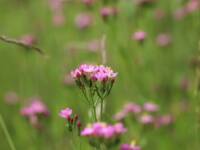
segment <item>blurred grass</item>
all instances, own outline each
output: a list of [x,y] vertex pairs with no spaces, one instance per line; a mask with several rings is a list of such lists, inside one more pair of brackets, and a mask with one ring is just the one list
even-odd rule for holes
[[[117,19],[105,23],[100,19],[99,11],[102,5],[100,1],[91,11],[95,18],[95,23],[93,27],[81,32],[74,27],[74,17],[81,12],[85,12],[86,8],[74,2],[66,4],[65,9],[66,24],[62,27],[57,28],[53,26],[51,20],[52,14],[46,1],[36,0],[33,1],[29,0],[0,0],[0,34],[16,38],[28,33],[34,33],[37,37],[39,42],[38,46],[45,50],[47,57],[41,56],[34,52],[0,42],[0,81],[1,85],[0,90],[0,112],[3,116],[6,124],[17,149],[37,150],[64,149],[72,149],[70,146],[70,136],[64,127],[63,120],[58,117],[58,113],[61,108],[68,106],[72,107],[75,111],[80,114],[84,121],[87,121],[87,108],[79,91],[76,87],[67,86],[63,85],[64,75],[72,69],[82,63],[87,62],[101,63],[101,55],[82,51],[72,55],[65,45],[75,41],[87,41],[93,39],[101,38],[104,33],[107,37],[108,64],[115,70],[119,72],[119,76],[111,94],[107,100],[107,113],[111,116],[118,111],[125,102],[130,101],[141,103],[148,101],[153,101],[161,105],[161,111],[177,113],[178,117],[173,129],[167,129],[159,131],[140,133],[139,127],[130,124],[130,134],[125,137],[127,143],[135,136],[148,139],[147,144],[143,149],[158,150],[173,150],[177,149],[188,150],[199,150],[194,147],[195,138],[194,105],[195,101],[192,97],[193,91],[192,83],[194,78],[194,69],[189,65],[192,58],[198,54],[198,42],[200,39],[200,16],[199,12],[193,14],[181,21],[176,22],[171,16],[175,9],[181,6],[179,2],[161,0],[152,8],[146,8],[138,10],[135,6],[131,6],[127,1],[120,1],[114,4],[118,6],[121,10]],[[47,104],[51,112],[51,117],[47,120],[44,134],[40,134],[29,125],[19,114],[19,110],[23,105],[27,98],[39,95]],[[161,48],[156,45],[155,38],[161,32],[169,32],[172,36],[173,42],[171,46],[166,48]],[[21,98],[20,103],[16,106],[9,106],[4,102],[3,97],[7,91],[16,91]],[[141,28],[149,34],[147,40],[142,46],[130,39],[132,33]],[[158,22],[153,19],[155,8],[161,8],[167,12],[167,16],[164,21]],[[183,77],[187,77],[191,83],[190,89],[187,93],[180,91],[180,82]],[[189,112],[179,114],[177,104],[184,99],[190,104]],[[10,148],[0,128],[0,149],[5,150]],[[83,149],[89,149],[86,140],[83,140],[82,145]],[[158,92],[152,89],[159,86]]]

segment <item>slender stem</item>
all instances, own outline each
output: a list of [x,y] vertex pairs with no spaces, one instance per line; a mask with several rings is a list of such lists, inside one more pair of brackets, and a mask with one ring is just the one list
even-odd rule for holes
[[15,146],[14,145],[10,135],[7,128],[5,123],[1,114],[0,115],[0,123],[5,135],[8,142],[11,150],[16,150]]
[[20,41],[6,37],[7,36],[0,35],[0,40],[4,42],[17,45],[22,47],[25,48],[33,49],[34,50],[41,54],[44,54],[43,50],[37,47],[32,45],[28,45]]

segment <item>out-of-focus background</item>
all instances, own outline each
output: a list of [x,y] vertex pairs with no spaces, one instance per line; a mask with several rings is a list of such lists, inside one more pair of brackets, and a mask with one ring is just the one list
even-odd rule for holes
[[[175,120],[172,125],[155,130],[149,129],[142,130],[140,125],[129,119],[128,124],[129,132],[122,138],[124,143],[130,142],[133,138],[137,138],[143,150],[199,150],[198,125],[198,114],[195,110],[199,100],[196,91],[199,79],[198,72],[199,63],[198,58],[200,47],[200,4],[199,0],[131,0],[94,0],[90,2],[79,0],[0,0],[0,36],[4,35],[9,39],[16,39],[28,45],[34,45],[42,49],[44,54],[39,53],[33,49],[24,48],[18,45],[6,43],[5,41],[0,40],[0,112],[4,123],[17,150],[58,150],[62,149],[71,150],[74,145],[71,141],[71,135],[64,126],[64,121],[58,115],[61,108],[70,107],[82,118],[83,125],[87,125],[88,117],[88,107],[80,92],[69,75],[70,71],[82,63],[100,64],[104,62],[118,72],[118,76],[110,96],[106,100],[107,122],[114,122],[112,117],[128,102],[134,102],[140,104],[151,101],[159,105],[161,114],[171,114]],[[31,98],[40,99],[47,105],[50,113],[49,117],[43,119],[43,128],[41,132],[36,129],[20,114],[20,110],[24,107]],[[1,126],[0,131],[0,150],[10,150],[9,144]],[[87,139],[83,138],[82,145],[84,150],[91,149],[87,143]],[[102,49],[106,49],[106,58],[102,58]]]

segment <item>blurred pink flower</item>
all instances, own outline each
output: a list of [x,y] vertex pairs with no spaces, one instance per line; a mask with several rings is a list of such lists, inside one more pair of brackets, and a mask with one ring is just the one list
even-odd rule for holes
[[4,97],[4,99],[7,104],[14,105],[18,103],[19,99],[18,94],[17,96],[16,92],[12,91],[8,92],[7,92]]
[[28,117],[40,115],[48,116],[49,115],[49,111],[47,107],[41,100],[37,98],[33,98],[31,102],[28,106],[23,107],[21,110],[21,115],[26,116],[24,117]]
[[110,17],[113,17],[117,15],[118,13],[118,9],[114,7],[107,6],[102,8],[101,7],[100,13],[103,19],[106,20]]
[[102,139],[100,138],[107,139],[116,138],[120,136],[122,134],[126,132],[127,130],[128,129],[124,128],[123,124],[119,123],[118,123],[114,125],[109,125],[105,123],[101,122],[97,122],[85,128],[81,133],[82,136],[85,136],[93,138],[97,138]]
[[164,47],[168,46],[171,42],[171,36],[169,34],[163,33],[161,35],[160,33],[157,37],[156,41],[159,46]]
[[79,14],[77,17],[76,15],[75,23],[77,27],[77,28],[82,29],[88,28],[92,25],[93,21],[93,20],[92,16],[86,13],[83,13]]
[[64,108],[66,109],[61,110],[59,114],[60,116],[61,117],[67,119],[69,119],[73,112],[72,109],[68,108]]
[[185,8],[188,13],[191,13],[199,10],[200,8],[200,1],[198,0],[188,0],[190,1],[186,4]]
[[163,115],[165,116],[161,116],[156,119],[156,127],[158,128],[162,126],[167,126],[173,123],[174,120],[172,116],[170,115]]
[[31,102],[26,106],[22,108],[20,112],[22,116],[26,117],[29,121],[32,126],[38,129],[41,129],[42,128],[42,124],[38,121],[41,121],[39,120],[39,116],[49,116],[49,111],[46,105],[38,98],[30,98]]
[[132,39],[136,41],[143,42],[147,37],[147,33],[143,31],[139,31],[135,32],[132,36]]
[[133,103],[129,103],[124,106],[124,111],[129,112],[136,114],[140,113],[142,110],[140,105]]
[[145,103],[144,104],[143,109],[147,112],[157,112],[159,110],[159,106],[156,104],[151,102],[147,102]]
[[176,10],[174,14],[174,18],[177,20],[182,20],[187,14],[186,10],[184,9],[186,8],[180,8]]
[[148,114],[144,114],[140,116],[138,121],[142,124],[146,125],[151,124],[155,123],[154,122],[154,117],[152,115]]
[[26,34],[28,35],[23,35],[20,40],[22,42],[27,45],[33,45],[37,43],[37,40],[35,36],[30,34]]

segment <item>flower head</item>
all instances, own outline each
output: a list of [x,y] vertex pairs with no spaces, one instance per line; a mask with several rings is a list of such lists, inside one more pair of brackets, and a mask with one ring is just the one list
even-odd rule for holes
[[68,108],[64,108],[66,109],[61,110],[59,114],[60,116],[61,117],[66,119],[70,118],[70,117],[72,114],[72,109]]
[[143,31],[139,31],[135,32],[132,36],[132,39],[136,41],[142,42],[146,39],[147,35],[147,33]]
[[84,29],[90,27],[93,21],[92,16],[88,14],[84,13],[80,14],[76,17],[75,22],[76,26],[80,29]]

